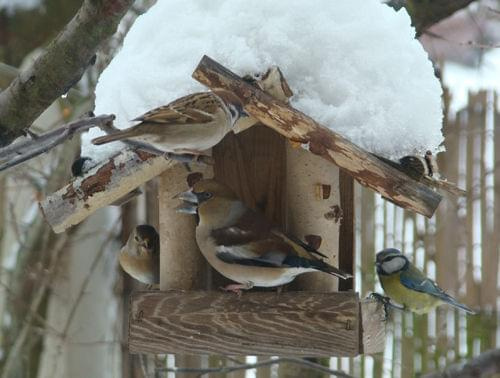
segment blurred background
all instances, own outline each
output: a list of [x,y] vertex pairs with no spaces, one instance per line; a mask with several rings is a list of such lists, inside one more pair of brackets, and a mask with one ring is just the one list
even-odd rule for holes
[[[446,152],[438,155],[441,173],[469,193],[466,198],[445,196],[435,216],[430,219],[402,210],[357,185],[355,189],[356,231],[356,289],[363,297],[375,290],[381,292],[373,266],[375,253],[385,247],[399,247],[422,269],[441,286],[467,305],[481,309],[480,316],[470,317],[444,306],[423,317],[397,311],[389,323],[385,352],[381,355],[324,360],[323,364],[358,377],[409,377],[438,370],[452,363],[467,360],[489,349],[500,348],[500,276],[499,272],[500,220],[500,124],[497,95],[500,90],[500,2],[496,0],[478,0],[426,29],[418,38],[435,64],[435,70],[445,89],[443,130]],[[37,200],[63,186],[70,178],[70,164],[79,154],[79,141],[75,139],[0,176],[0,377],[133,377],[154,376],[154,366],[217,366],[257,361],[253,356],[238,359],[209,357],[198,359],[170,356],[130,356],[126,345],[128,297],[135,284],[118,268],[116,255],[134,225],[155,220],[156,181],[149,182],[143,189],[144,195],[122,207],[101,209],[91,219],[62,234],[55,235],[38,211]],[[0,0],[0,90],[6,87],[19,71],[28,66],[72,17],[81,4],[81,0]],[[75,118],[93,108],[93,92],[98,76],[119,48],[125,34],[136,18],[153,4],[152,0],[136,1],[122,21],[118,31],[102,48],[95,64],[88,69],[80,83],[57,101],[34,123],[33,131],[43,132]],[[227,374],[231,377],[323,377],[324,373],[275,366]],[[411,1],[409,11],[415,24],[433,16],[424,14],[428,1]],[[399,0],[390,5],[398,9]]]

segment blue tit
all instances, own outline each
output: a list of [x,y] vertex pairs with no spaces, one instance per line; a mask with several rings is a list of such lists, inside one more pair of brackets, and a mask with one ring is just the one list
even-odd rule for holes
[[426,313],[443,302],[472,314],[475,312],[457,301],[438,287],[434,281],[426,277],[421,271],[411,264],[407,257],[402,254],[399,250],[392,248],[388,248],[377,253],[376,258],[376,265],[378,277],[385,292],[392,300],[403,305],[405,309],[408,309],[418,314],[422,314]]

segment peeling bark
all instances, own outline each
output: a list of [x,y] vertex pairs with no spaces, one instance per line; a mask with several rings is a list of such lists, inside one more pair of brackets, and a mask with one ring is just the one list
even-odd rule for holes
[[192,75],[195,79],[213,89],[222,89],[230,91],[239,98],[246,112],[266,125],[291,140],[307,144],[311,152],[335,164],[356,179],[360,184],[371,188],[401,207],[417,212],[426,216],[431,217],[439,204],[441,196],[423,184],[410,179],[402,173],[381,161],[368,152],[352,143],[342,136],[319,124],[303,113],[274,98],[243,80],[235,74],[205,55]]
[[39,203],[40,208],[45,218],[52,228],[54,232],[59,233],[82,221],[98,209],[112,203],[147,181],[158,175],[176,163],[175,161],[166,159],[162,156],[156,156],[145,152],[126,150],[103,163],[93,168],[83,176],[75,179],[71,182]]

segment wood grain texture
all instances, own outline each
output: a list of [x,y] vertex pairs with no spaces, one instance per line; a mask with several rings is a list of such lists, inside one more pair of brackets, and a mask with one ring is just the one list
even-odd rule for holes
[[283,293],[279,296],[275,293],[253,292],[244,293],[241,298],[229,293],[198,291],[169,291],[165,292],[139,292],[131,297],[131,311],[129,333],[129,346],[132,353],[165,353],[251,355],[310,356],[356,356],[359,352],[359,300],[356,293],[315,293],[293,292]]
[[76,178],[67,185],[49,196],[38,204],[45,218],[55,233],[60,233],[72,226],[81,222],[97,210],[112,203],[125,195],[132,190],[156,176],[177,163],[162,157],[139,151],[125,150],[93,168],[83,176]]
[[238,134],[229,133],[220,143],[213,148],[213,157],[215,161],[214,170],[214,177],[219,181],[231,187],[247,206],[264,214],[269,221],[281,227],[285,226],[286,220],[285,177],[286,171],[285,138],[265,126],[259,124]]
[[385,316],[383,305],[378,301],[369,299],[365,299],[360,302],[361,308],[361,321],[362,327],[361,334],[362,348],[360,353],[367,354],[376,354],[384,351],[386,338],[386,321],[384,320]]
[[269,95],[248,83],[224,67],[205,55],[192,75],[195,79],[213,89],[222,89],[231,91],[239,98],[246,112],[263,123],[291,140],[307,144],[311,152],[335,164],[346,171],[361,184],[376,191],[399,206],[422,214],[431,217],[439,204],[441,196],[426,186],[409,178],[405,175],[331,130],[317,123],[313,119],[284,103],[275,99]]

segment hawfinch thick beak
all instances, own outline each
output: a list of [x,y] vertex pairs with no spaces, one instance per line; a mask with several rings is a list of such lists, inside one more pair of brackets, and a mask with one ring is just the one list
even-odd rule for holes
[[198,198],[196,194],[190,188],[190,190],[176,194],[173,198],[174,199],[180,199],[190,203],[197,204],[199,203]]
[[182,204],[174,208],[177,213],[193,214],[197,214],[197,204],[195,204],[188,202],[183,202]]
[[179,193],[172,198],[176,199],[180,199],[184,201],[183,203],[175,208],[176,212],[180,213],[191,214],[197,214],[198,197],[194,194],[191,188],[190,190],[183,192]]

